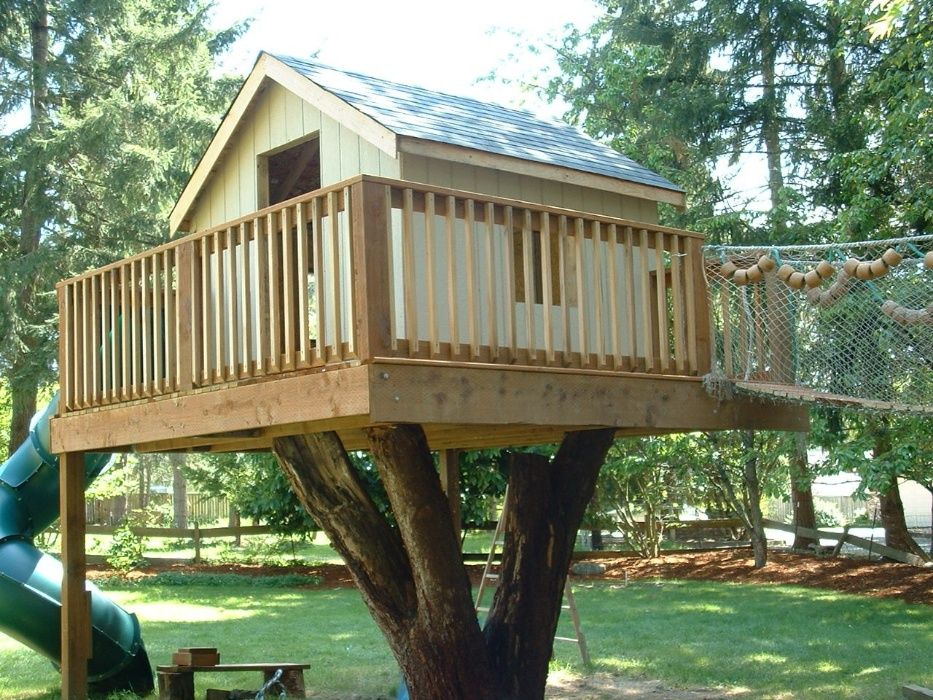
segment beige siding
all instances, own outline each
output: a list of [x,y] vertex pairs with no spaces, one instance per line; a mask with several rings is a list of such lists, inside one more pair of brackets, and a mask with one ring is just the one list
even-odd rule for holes
[[200,195],[193,209],[190,231],[202,230],[249,213],[258,209],[257,156],[268,151],[316,133],[320,134],[322,186],[326,186],[362,173],[397,178],[400,174],[399,163],[351,130],[338,123],[277,83],[271,83],[256,99],[253,107],[246,115]]
[[567,208],[581,211],[625,218],[648,223],[658,223],[657,206],[655,202],[614,193],[500,171],[420,156],[405,154],[402,159],[401,177],[407,180]]

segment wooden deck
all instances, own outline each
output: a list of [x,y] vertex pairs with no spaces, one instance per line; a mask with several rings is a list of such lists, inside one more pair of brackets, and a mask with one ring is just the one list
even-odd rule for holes
[[739,427],[799,429],[806,425],[804,411],[743,398],[721,405],[705,394],[700,379],[710,365],[710,321],[698,234],[608,217],[405,182],[363,176],[294,199],[63,282],[59,285],[61,409],[51,428],[53,450],[266,450],[277,435],[336,429],[350,449],[366,446],[362,428],[380,422],[424,423],[433,449],[547,443],[573,427],[615,426],[622,435]]

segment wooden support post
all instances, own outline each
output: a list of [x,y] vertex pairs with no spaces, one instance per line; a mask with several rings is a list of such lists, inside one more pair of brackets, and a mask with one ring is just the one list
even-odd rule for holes
[[83,452],[63,453],[60,458],[60,485],[61,549],[63,565],[61,624],[61,697],[65,700],[84,700],[87,696],[87,664],[91,651],[90,601],[85,589],[86,569],[85,542],[85,502],[84,495],[85,481]]
[[355,335],[358,359],[365,360],[390,353],[390,297],[389,242],[388,191],[386,186],[364,180],[351,185],[351,208],[352,273],[356,319]]
[[461,521],[459,475],[459,450],[446,449],[440,453],[440,477],[442,487],[447,497],[450,509],[455,532],[458,542],[461,538]]

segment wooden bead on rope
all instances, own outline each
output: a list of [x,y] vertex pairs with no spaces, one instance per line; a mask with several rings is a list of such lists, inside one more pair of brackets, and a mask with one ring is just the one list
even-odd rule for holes
[[748,275],[747,270],[739,269],[734,272],[732,279],[735,284],[741,286],[748,284]]
[[721,266],[719,272],[722,277],[729,279],[738,268],[736,264],[730,260],[728,260]]
[[787,281],[788,286],[794,289],[802,289],[805,285],[805,274],[798,272],[793,272],[789,277]]
[[857,258],[848,258],[843,265],[843,269],[848,276],[852,277],[856,276],[856,272],[860,262]]
[[834,266],[830,263],[826,261],[821,261],[815,268],[816,271],[823,280],[828,279],[834,275],[835,271]]
[[763,275],[762,271],[759,266],[756,264],[750,267],[745,271],[748,282],[753,283],[758,282],[762,279]]
[[933,269],[933,251],[927,251],[924,256],[924,267],[927,269]]
[[776,274],[779,279],[784,282],[787,282],[790,277],[795,271],[795,270],[791,265],[787,264],[783,264],[778,270]]
[[877,278],[886,275],[889,269],[887,265],[883,259],[879,258],[869,263],[872,278]]
[[775,269],[776,263],[774,259],[768,254],[763,254],[759,259],[757,264],[760,269],[764,272],[769,272]]
[[871,263],[867,262],[859,262],[855,271],[855,277],[861,280],[868,280],[872,278]]
[[816,270],[811,270],[804,274],[805,285],[810,288],[815,288],[819,286],[822,282],[822,278]]
[[903,256],[893,248],[889,248],[882,254],[881,258],[888,267],[895,267],[903,260]]

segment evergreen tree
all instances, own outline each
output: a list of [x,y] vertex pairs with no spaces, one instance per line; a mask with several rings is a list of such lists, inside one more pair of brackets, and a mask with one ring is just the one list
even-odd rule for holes
[[211,79],[215,58],[238,36],[239,28],[216,32],[208,27],[209,4],[202,0],[9,0],[0,7],[0,240],[0,374],[10,388],[12,411],[9,446],[14,450],[24,438],[35,409],[38,386],[54,380],[57,309],[53,287],[55,281],[163,240],[167,212],[233,92],[234,82]]

